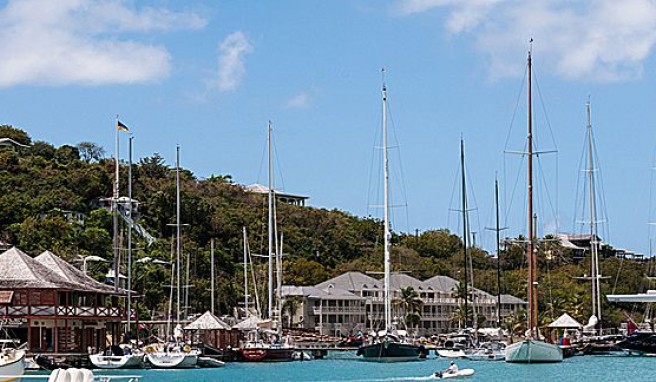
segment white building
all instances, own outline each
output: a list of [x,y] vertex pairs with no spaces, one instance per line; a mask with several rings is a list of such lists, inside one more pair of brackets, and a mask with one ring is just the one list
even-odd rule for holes
[[[365,332],[378,329],[384,320],[384,287],[382,281],[359,272],[348,272],[314,286],[283,286],[282,294],[284,299],[296,298],[299,303],[296,312],[291,319],[298,327],[315,330],[321,334],[332,335],[345,335],[352,331],[361,331]],[[405,274],[393,274],[390,281],[393,297],[398,297],[402,288],[412,287],[418,294],[423,303],[420,322],[416,334],[422,336],[449,332],[458,328],[453,319],[455,310],[462,302],[453,296],[458,281],[446,276],[438,276],[422,281]],[[486,326],[496,325],[497,309],[497,297],[479,289],[474,289],[474,299],[473,304],[477,315],[483,315],[486,319]],[[513,314],[518,310],[526,307],[526,302],[509,295],[501,295],[501,315],[502,319]],[[290,317],[286,311],[287,317],[282,321],[287,323]],[[393,307],[393,315],[399,315]]]

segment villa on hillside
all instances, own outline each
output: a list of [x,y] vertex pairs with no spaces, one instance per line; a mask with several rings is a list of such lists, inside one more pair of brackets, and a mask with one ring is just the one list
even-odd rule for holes
[[[278,190],[274,190],[274,193],[277,200],[287,204],[298,206],[305,206],[306,202],[310,197],[296,194],[286,193]],[[269,187],[264,185],[258,184],[253,184],[248,186],[244,186],[244,190],[248,192],[265,195],[269,193]]]
[[[295,297],[299,301],[298,308],[293,316],[284,318],[283,322],[292,321],[298,328],[313,329],[322,334],[333,335],[345,335],[352,331],[360,330],[366,332],[379,329],[384,319],[384,287],[382,281],[359,272],[348,272],[314,286],[283,286],[282,291],[283,298]],[[458,281],[446,276],[438,276],[422,281],[405,274],[393,274],[390,281],[394,297],[398,297],[402,288],[412,287],[418,294],[423,304],[420,321],[416,334],[422,336],[451,332],[459,326],[453,320],[455,311],[462,302],[453,296]],[[497,296],[475,288],[473,305],[477,314],[485,317],[487,326],[495,326],[497,317]],[[501,319],[511,316],[520,309],[526,309],[527,302],[510,295],[501,295]]]

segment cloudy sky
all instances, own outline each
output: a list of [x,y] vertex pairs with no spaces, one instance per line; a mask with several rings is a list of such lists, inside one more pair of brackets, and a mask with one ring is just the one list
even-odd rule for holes
[[502,188],[502,219],[513,236],[525,231],[525,159],[508,151],[524,151],[526,132],[526,57],[531,48],[534,66],[534,102],[537,149],[558,152],[539,156],[536,205],[541,233],[586,231],[582,163],[586,121],[585,104],[590,99],[597,154],[603,238],[615,246],[646,253],[649,247],[649,220],[656,220],[651,194],[656,138],[653,127],[656,74],[653,49],[656,42],[656,3],[648,0],[613,1],[519,0],[239,1],[27,0],[0,2],[0,45],[0,123],[21,127],[34,138],[60,145],[92,140],[114,155],[115,115],[131,128],[139,158],[158,152],[172,164],[179,143],[183,165],[200,177],[229,173],[239,184],[266,183],[264,157],[267,123],[271,120],[275,130],[277,186],[287,191],[308,195],[312,206],[346,210],[357,215],[380,215],[376,209],[379,172],[377,163],[381,121],[381,70],[384,66],[391,113],[394,205],[408,205],[394,210],[394,230],[408,232],[446,227],[459,233],[458,204],[459,139],[465,139],[472,226],[482,247],[493,248],[493,235],[485,229],[493,223],[493,186],[496,175]]

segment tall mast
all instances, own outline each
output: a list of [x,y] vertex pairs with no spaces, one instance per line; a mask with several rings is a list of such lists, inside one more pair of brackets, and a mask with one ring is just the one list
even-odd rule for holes
[[269,120],[268,129],[268,189],[269,187],[268,194],[268,318],[272,319],[273,309],[273,260],[274,256],[273,251],[273,244],[274,234],[273,229],[274,219],[273,215],[274,199],[273,169],[272,150],[272,124]]
[[593,148],[592,135],[591,114],[590,101],[586,102],[587,124],[588,152],[588,174],[590,187],[589,188],[590,218],[590,233],[591,237],[590,241],[591,251],[591,268],[592,290],[592,314],[596,316],[601,324],[602,315],[601,310],[600,285],[600,278],[598,254],[597,226],[596,215],[595,185],[594,180],[594,167]]
[[131,320],[132,310],[131,305],[132,301],[131,297],[132,281],[132,234],[133,224],[132,209],[133,205],[132,200],[132,149],[133,137],[129,136],[129,157],[128,180],[128,197],[129,201],[128,208],[126,212],[129,218],[128,225],[128,235],[127,239],[128,251],[127,259],[128,263],[127,278],[128,276],[127,299],[127,332],[131,332]]
[[176,322],[179,323],[180,319],[181,305],[180,307],[181,299],[180,291],[181,283],[181,238],[180,207],[180,150],[179,146],[176,146],[176,265],[177,291],[176,289],[177,297]]
[[464,327],[468,328],[468,274],[467,270],[468,266],[467,251],[468,232],[467,227],[467,214],[466,191],[465,163],[464,144],[464,139],[461,138],[460,145],[461,172],[462,204],[462,209],[463,231],[462,235],[463,245],[464,273],[464,304],[465,314]]
[[500,254],[501,256],[500,247],[500,230],[501,232],[500,224],[499,201],[499,192],[498,179],[495,178],[495,193],[496,215],[496,238],[497,260],[497,327],[500,328],[501,318],[501,290],[500,267]]
[[276,315],[277,325],[276,327],[279,339],[281,338],[282,328],[282,255],[283,241],[284,237],[281,232],[280,239],[280,243],[276,259]]
[[215,263],[214,242],[214,238],[212,238],[211,241],[211,296],[211,313],[214,314],[215,312]]
[[243,255],[244,277],[244,295],[245,317],[248,318],[249,316],[249,300],[248,277],[248,260],[247,237],[246,228],[244,225],[243,230]]
[[528,119],[528,132],[527,139],[528,153],[527,178],[528,228],[527,248],[528,270],[528,288],[529,310],[529,330],[531,331],[533,338],[537,338],[537,333],[536,331],[538,319],[537,314],[537,276],[534,249],[534,240],[533,199],[533,150],[532,127],[532,68],[531,47],[528,54],[528,111],[527,115]]
[[[383,155],[384,205],[384,284],[385,306],[385,329],[389,334],[392,328],[391,317],[391,308],[390,279],[391,275],[390,252],[390,246],[389,207],[389,189],[388,184],[389,180],[388,157],[388,142],[387,119],[387,95],[386,86],[383,80],[382,93],[382,107],[383,129]],[[383,73],[384,76],[384,68]]]

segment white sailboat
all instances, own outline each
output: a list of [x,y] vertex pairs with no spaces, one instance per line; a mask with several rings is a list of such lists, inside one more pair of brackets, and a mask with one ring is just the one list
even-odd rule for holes
[[533,205],[533,153],[532,118],[531,69],[531,50],[529,50],[527,63],[528,83],[528,113],[527,158],[528,216],[527,248],[526,253],[528,261],[528,305],[529,309],[528,326],[528,334],[525,340],[507,346],[505,357],[506,362],[519,363],[539,363],[562,362],[563,356],[561,349],[554,345],[541,341],[538,328],[537,295],[537,263],[534,249],[536,242],[534,226]]
[[387,92],[385,84],[383,82],[382,96],[383,140],[383,163],[384,233],[384,305],[385,327],[383,336],[378,342],[362,346],[358,349],[356,354],[362,356],[364,360],[370,361],[385,362],[413,361],[425,359],[427,351],[421,346],[417,346],[413,344],[401,341],[401,336],[395,334],[396,331],[392,323],[392,314],[391,310],[392,302],[392,292],[390,289],[391,271],[390,244],[391,235],[389,217],[389,177],[388,154],[387,109]]
[[[276,221],[276,206],[273,167],[273,127],[269,121],[268,130],[268,179],[269,184],[268,191],[268,318],[275,326],[275,331],[270,333],[273,341],[262,341],[259,337],[260,333],[256,330],[251,339],[243,342],[240,353],[244,361],[251,362],[292,361],[295,349],[287,342],[282,340],[281,304],[282,270],[282,244],[278,245],[278,235]],[[246,251],[247,253],[245,230],[244,233],[244,250],[245,272],[246,274]],[[274,260],[275,264],[276,295],[274,297]],[[245,274],[245,293],[248,297],[247,282],[247,277]],[[248,316],[248,300],[245,300],[246,310]]]
[[[181,300],[180,289],[181,279],[180,275],[181,263],[181,237],[180,206],[180,171],[179,148],[177,146],[176,157],[176,258],[176,263],[174,266],[177,273],[177,280],[176,287],[177,299],[176,326],[174,330],[174,335],[175,343],[169,343],[158,346],[149,345],[146,349],[146,354],[145,359],[152,367],[165,369],[178,368],[191,368],[196,366],[200,352],[181,342],[184,336],[180,322],[180,306]],[[169,321],[172,320],[169,313]]]

